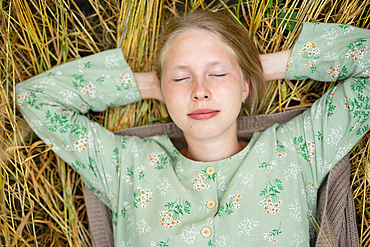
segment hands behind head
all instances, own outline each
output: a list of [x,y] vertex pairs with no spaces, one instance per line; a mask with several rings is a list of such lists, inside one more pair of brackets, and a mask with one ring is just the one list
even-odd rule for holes
[[142,99],[155,99],[164,102],[164,99],[161,88],[161,84],[159,80],[156,75],[156,71],[150,71],[152,72],[133,73],[139,90],[141,95]]

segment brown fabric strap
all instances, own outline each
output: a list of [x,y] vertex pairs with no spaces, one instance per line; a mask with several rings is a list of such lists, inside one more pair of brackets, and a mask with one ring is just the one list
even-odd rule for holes
[[[320,188],[318,196],[317,213],[316,219],[321,227],[316,244],[316,246],[359,246],[359,242],[355,214],[355,210],[352,192],[350,185],[350,163],[347,154],[329,173],[328,178]],[[112,216],[110,211],[85,185],[85,198],[89,222],[91,237],[93,241],[93,246],[114,246],[112,228]],[[267,115],[259,115],[247,117],[242,117],[237,120],[237,133],[240,140],[246,141],[250,140],[254,132],[263,130],[276,123],[284,123],[296,116],[302,113],[305,109],[297,109],[285,112]],[[179,149],[186,147],[186,142],[181,130],[173,123],[167,123],[131,128],[118,131],[114,133],[120,135],[137,136],[142,138],[157,135],[167,134],[175,146]]]
[[89,188],[85,184],[85,200],[88,218],[89,224],[89,229],[91,237],[92,245],[95,247],[114,247],[114,241],[112,219],[112,214],[108,207],[97,198]]

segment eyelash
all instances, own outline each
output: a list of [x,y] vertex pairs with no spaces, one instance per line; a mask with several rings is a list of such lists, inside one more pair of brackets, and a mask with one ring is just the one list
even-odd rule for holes
[[[219,77],[223,77],[227,75],[225,74],[214,74],[216,75],[212,75],[210,76]],[[179,82],[188,78],[181,78],[179,79],[174,79],[175,82]]]

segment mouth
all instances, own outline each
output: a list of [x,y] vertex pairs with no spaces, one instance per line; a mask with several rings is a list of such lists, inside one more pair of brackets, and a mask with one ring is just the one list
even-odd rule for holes
[[196,120],[204,120],[212,118],[217,115],[220,111],[219,110],[207,109],[198,109],[200,110],[196,110],[188,114],[189,117]]

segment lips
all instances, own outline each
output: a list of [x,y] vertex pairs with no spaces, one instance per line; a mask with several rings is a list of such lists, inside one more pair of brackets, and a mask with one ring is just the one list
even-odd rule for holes
[[209,119],[215,116],[220,112],[219,110],[209,109],[199,109],[194,111],[187,115],[191,118],[197,120],[204,120]]

